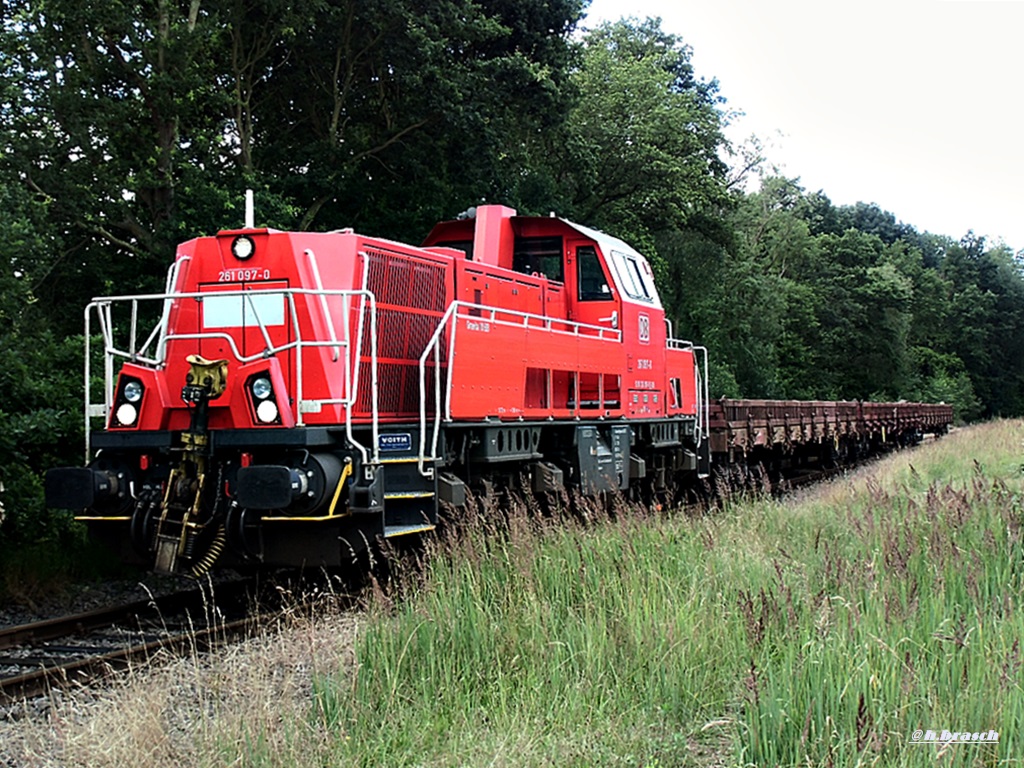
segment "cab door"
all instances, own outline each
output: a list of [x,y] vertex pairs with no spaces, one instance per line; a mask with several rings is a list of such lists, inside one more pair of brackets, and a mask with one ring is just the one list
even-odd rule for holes
[[569,292],[570,320],[588,326],[578,330],[578,345],[579,357],[576,363],[575,381],[570,383],[570,402],[582,413],[604,414],[622,407],[621,384],[621,372],[624,364],[621,328],[622,304],[610,275],[594,243],[590,241],[570,241],[567,245],[567,288]]
[[621,300],[614,290],[614,284],[608,271],[594,244],[589,241],[570,241],[567,245],[567,282],[571,280],[570,312],[571,318],[575,322],[618,330],[621,322]]

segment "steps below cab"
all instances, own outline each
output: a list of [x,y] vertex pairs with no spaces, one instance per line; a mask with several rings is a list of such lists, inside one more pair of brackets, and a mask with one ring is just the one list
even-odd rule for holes
[[382,469],[384,476],[384,536],[388,538],[433,530],[437,522],[437,487],[436,472],[430,477],[424,477],[418,470],[417,457],[403,456],[382,461]]
[[436,526],[432,524],[422,524],[418,525],[386,525],[384,531],[385,538],[389,538],[403,535],[420,533],[433,531]]

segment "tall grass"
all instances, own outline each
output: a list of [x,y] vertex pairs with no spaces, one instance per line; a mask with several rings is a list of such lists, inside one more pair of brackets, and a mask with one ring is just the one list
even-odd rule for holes
[[[516,527],[505,540],[485,540],[477,535],[433,559],[423,595],[370,622],[360,640],[356,673],[345,681],[325,681],[319,691],[319,705],[325,719],[346,736],[338,756],[364,764],[593,764],[600,761],[638,764],[654,743],[672,742],[680,733],[666,724],[691,720],[725,708],[733,695],[733,684],[717,636],[703,624],[726,613],[723,597],[702,590],[701,543],[671,527],[627,522],[590,534],[577,529],[553,528],[539,537]],[[737,620],[725,618],[737,635],[743,631]]]
[[[1020,638],[1024,630],[1024,618],[1018,609],[1022,592],[1021,493],[981,473],[961,485],[930,485],[920,498],[891,493],[872,483],[827,524],[816,528],[810,518],[779,541],[774,578],[763,574],[740,593],[740,609],[746,619],[749,666],[742,703],[741,727],[737,734],[739,755],[752,763],[845,765],[881,757],[888,763],[929,764],[941,752],[960,751],[985,761],[1022,754],[1024,706],[1020,682]],[[964,745],[938,748],[908,743],[917,728],[1000,732],[1000,746]]]
[[[318,678],[315,710],[329,730],[339,735],[332,757],[362,765],[590,765],[699,764],[709,759],[739,764],[774,765],[933,764],[937,757],[991,764],[1023,753],[1024,699],[1021,695],[1022,549],[1021,426],[1003,422],[958,433],[937,444],[894,457],[849,481],[840,481],[797,502],[738,502],[711,519],[620,519],[604,526],[535,529],[516,515],[505,538],[472,535],[433,557],[422,593],[396,606],[384,605],[360,637],[355,673]],[[917,728],[1000,732],[999,744],[921,745],[910,742]]]

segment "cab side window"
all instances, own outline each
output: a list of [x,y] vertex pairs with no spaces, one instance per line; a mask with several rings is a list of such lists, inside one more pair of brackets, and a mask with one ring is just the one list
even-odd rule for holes
[[635,256],[616,251],[611,251],[611,261],[620,279],[620,283],[625,293],[631,298],[646,302],[651,302],[653,289],[648,287],[648,281],[640,264]]
[[583,301],[611,300],[613,296],[595,248],[589,246],[579,246],[576,250],[576,256],[578,275],[578,300]]
[[564,282],[563,267],[563,241],[561,236],[553,237],[517,237],[515,242],[513,260],[513,270],[521,273],[542,276],[557,282]]

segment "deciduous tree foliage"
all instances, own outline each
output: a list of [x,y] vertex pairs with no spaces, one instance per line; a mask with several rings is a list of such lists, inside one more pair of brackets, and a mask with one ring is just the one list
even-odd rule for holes
[[[563,120],[572,90],[566,85],[576,54],[570,35],[582,12],[583,0],[447,0],[426,4],[409,1],[143,0],[85,4],[68,0],[4,0],[0,44],[0,189],[18,195],[26,214],[5,223],[28,231],[26,248],[5,251],[0,304],[23,324],[61,339],[81,333],[81,310],[93,295],[160,290],[177,241],[241,224],[243,189],[257,189],[259,224],[288,228],[333,229],[344,225],[415,242],[435,222],[481,200],[501,198],[522,166],[527,138]],[[79,406],[46,399],[19,401],[23,419],[50,407],[62,419],[34,432],[63,462],[41,452],[27,457],[32,474],[0,445],[0,482],[21,474],[36,478],[48,464],[79,462]],[[27,352],[22,358],[56,363],[56,351],[33,337],[11,333],[4,341]],[[61,359],[62,389],[72,402],[80,396],[79,363]],[[45,391],[43,367],[18,382],[28,393]],[[22,291],[36,300],[28,323]]]
[[66,518],[48,513],[42,505],[41,469],[65,462],[69,447],[80,458],[83,439],[81,412],[81,345],[79,337],[64,338],[51,329],[33,288],[44,276],[38,271],[47,265],[36,258],[55,245],[45,221],[45,209],[35,204],[28,192],[17,185],[0,186],[0,265],[0,390],[5,394],[0,402],[0,481],[3,485],[2,503],[6,510],[5,529],[21,539],[36,539],[66,531]]
[[[1022,413],[1024,363],[1019,345],[1024,331],[1024,278],[1019,261],[1005,245],[991,248],[970,233],[961,241],[919,232],[873,205],[835,207],[822,192],[807,194],[794,179],[766,178],[758,192],[741,196],[735,209],[724,214],[734,237],[719,248],[713,281],[702,281],[697,297],[687,288],[686,275],[701,271],[693,255],[663,248],[676,286],[668,288],[674,310],[687,315],[713,339],[732,333],[742,339],[715,347],[727,391],[754,397],[912,399],[952,402],[961,418]],[[692,239],[692,227],[676,237]]]
[[554,170],[566,204],[563,212],[651,249],[655,233],[683,225],[690,217],[726,204],[726,167],[719,155],[723,145],[722,120],[716,83],[696,79],[691,63],[691,50],[676,36],[661,31],[659,23],[649,20],[642,22],[603,24],[585,35],[581,64],[572,81],[578,90],[578,98],[566,121],[564,143]]
[[454,0],[423,4],[405,0],[323,0],[283,3],[278,0],[160,0],[91,4],[68,0],[8,0],[4,28],[5,132],[2,170],[46,202],[64,243],[39,294],[52,305],[57,296],[80,303],[105,289],[158,288],[176,241],[241,223],[241,197],[246,186],[258,189],[260,223],[290,228],[327,229],[350,226],[416,240],[438,218],[477,200],[499,195],[518,168],[510,162],[525,135],[560,121],[568,106],[567,80],[574,53],[569,36],[582,11],[582,0],[531,1],[518,3]]

